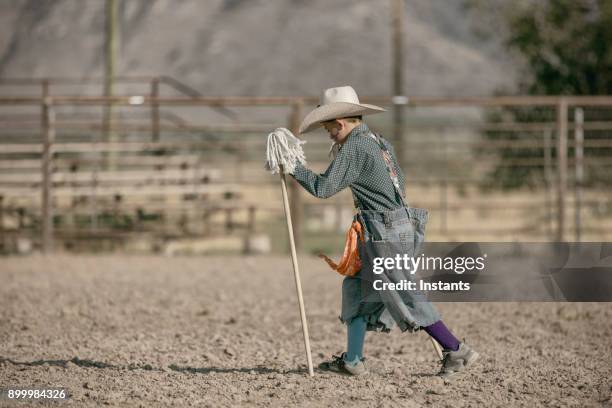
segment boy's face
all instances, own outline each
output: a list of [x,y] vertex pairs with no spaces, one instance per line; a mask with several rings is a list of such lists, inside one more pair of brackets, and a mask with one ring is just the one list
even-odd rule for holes
[[342,119],[335,119],[327,121],[321,123],[329,135],[330,139],[337,143],[342,144],[352,129],[348,126],[348,122]]

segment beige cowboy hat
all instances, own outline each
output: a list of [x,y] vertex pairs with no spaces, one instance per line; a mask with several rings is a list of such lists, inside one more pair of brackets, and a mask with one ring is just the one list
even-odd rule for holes
[[324,90],[321,97],[319,105],[314,110],[307,114],[300,126],[299,131],[300,134],[309,132],[321,126],[321,122],[341,118],[379,113],[387,111],[385,109],[374,105],[360,103],[358,96],[354,89],[350,86],[343,86]]

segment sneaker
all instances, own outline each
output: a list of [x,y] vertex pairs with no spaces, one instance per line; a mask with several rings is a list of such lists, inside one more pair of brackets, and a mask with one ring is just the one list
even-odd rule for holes
[[343,353],[339,356],[333,355],[331,361],[322,362],[318,367],[324,371],[329,371],[344,374],[355,376],[359,376],[367,373],[367,369],[365,365],[365,358],[360,359],[355,362],[348,362],[344,360],[346,353]]
[[465,342],[461,342],[458,350],[454,351],[445,349],[443,352],[442,368],[438,374],[439,377],[448,378],[458,373],[473,363],[479,358],[479,354],[470,347]]

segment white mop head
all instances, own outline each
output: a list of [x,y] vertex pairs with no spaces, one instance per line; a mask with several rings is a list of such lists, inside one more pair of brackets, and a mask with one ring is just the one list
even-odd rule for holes
[[293,174],[293,173],[298,162],[305,165],[306,161],[301,145],[307,142],[296,138],[287,128],[277,128],[268,135],[267,143],[266,162],[265,168],[273,174],[279,173],[281,164],[284,168],[284,173]]

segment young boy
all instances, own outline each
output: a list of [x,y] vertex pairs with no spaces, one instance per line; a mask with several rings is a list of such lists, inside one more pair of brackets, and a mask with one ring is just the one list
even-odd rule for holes
[[[392,147],[389,142],[371,132],[362,119],[363,115],[379,113],[386,110],[377,106],[360,103],[355,91],[350,85],[323,90],[320,105],[304,118],[299,131],[302,135],[323,125],[334,143],[332,150],[335,156],[327,170],[322,174],[317,174],[298,163],[292,175],[309,193],[320,198],[328,198],[347,187],[351,189],[356,207],[359,211],[357,218],[362,223],[366,242],[387,240],[394,241],[409,240],[418,244],[424,240],[424,228],[427,221],[427,210],[407,207],[403,196],[405,181]],[[347,351],[318,366],[322,369],[358,376],[367,372],[363,356],[363,347],[366,331],[389,331],[396,323],[402,331],[423,329],[443,347],[442,368],[438,375],[445,377],[454,375],[477,359],[479,355],[466,344],[460,341],[447,329],[433,305],[409,291],[399,291],[391,296],[372,298],[373,293],[363,294],[365,274],[363,268],[358,274],[344,279],[342,290],[342,308],[341,319],[347,326]]]

